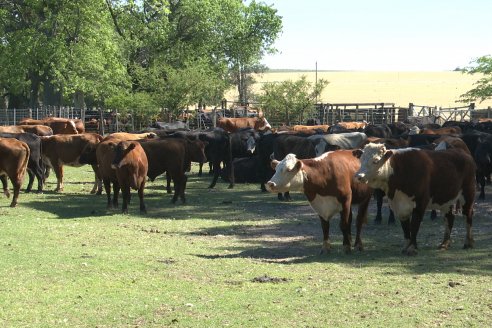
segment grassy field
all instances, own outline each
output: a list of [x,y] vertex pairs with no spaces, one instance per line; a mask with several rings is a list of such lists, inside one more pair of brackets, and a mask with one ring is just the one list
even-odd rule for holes
[[260,192],[258,185],[240,185],[229,191],[226,183],[219,183],[214,191],[206,189],[211,179],[190,174],[187,192],[188,202],[184,205],[170,205],[170,195],[164,193],[162,178],[148,184],[146,191],[147,215],[138,214],[138,199],[134,192],[128,215],[122,215],[119,210],[105,210],[105,196],[90,195],[92,176],[89,167],[66,168],[65,193],[54,193],[54,177],[50,177],[44,194],[20,194],[18,208],[9,208],[9,199],[0,199],[0,323],[4,327],[359,327],[425,327],[429,326],[476,327],[490,326],[492,319],[492,215],[489,202],[478,202],[474,225],[476,245],[474,250],[463,250],[464,222],[459,217],[452,237],[454,244],[448,252],[435,249],[443,235],[442,221],[425,219],[419,236],[420,250],[416,258],[400,255],[401,230],[399,226],[373,225],[374,211],[363,233],[365,252],[343,253],[338,218],[333,220],[331,254],[318,256],[321,245],[321,231],[318,220],[301,194],[295,194],[293,203],[279,203],[274,195]]
[[[473,88],[473,84],[479,79],[479,75],[469,75],[458,72],[447,71],[439,72],[382,72],[340,71],[319,71],[317,79],[324,79],[330,82],[322,94],[320,101],[326,103],[366,103],[381,102],[394,103],[398,106],[407,107],[410,102],[419,105],[445,107],[453,107],[465,105],[456,102],[460,95]],[[314,83],[316,76],[314,71],[272,71],[254,77],[257,81],[253,89],[257,92],[261,91],[261,86],[265,83],[277,82],[287,80],[296,80],[302,75],[306,75],[308,80]],[[476,108],[485,108],[492,105],[492,100],[476,104]],[[231,90],[225,97],[231,100],[237,98],[237,92]]]

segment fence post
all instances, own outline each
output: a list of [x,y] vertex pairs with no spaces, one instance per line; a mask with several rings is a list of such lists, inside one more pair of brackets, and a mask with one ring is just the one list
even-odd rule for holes
[[216,107],[214,107],[212,111],[212,120],[213,126],[215,129],[216,125]]
[[102,137],[105,133],[104,121],[104,117],[102,108],[99,108],[99,112],[100,116],[99,121],[99,132]]
[[408,116],[413,116],[414,105],[413,103],[409,103],[408,114]]

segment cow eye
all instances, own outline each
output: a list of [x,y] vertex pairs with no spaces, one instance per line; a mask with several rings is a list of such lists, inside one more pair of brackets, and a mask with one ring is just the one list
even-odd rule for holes
[[377,164],[379,162],[379,158],[376,158],[373,160],[373,164]]

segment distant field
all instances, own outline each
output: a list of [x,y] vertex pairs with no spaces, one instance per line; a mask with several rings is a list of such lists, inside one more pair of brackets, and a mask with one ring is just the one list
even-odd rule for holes
[[[324,79],[330,82],[322,94],[321,101],[327,103],[372,102],[385,102],[394,103],[398,106],[407,106],[411,102],[417,105],[422,105],[444,107],[454,107],[464,105],[456,102],[460,95],[471,89],[480,76],[473,76],[457,72],[368,72],[346,71],[322,71],[317,74],[319,79]],[[315,71],[272,71],[256,77],[257,82],[253,89],[257,92],[261,91],[261,84],[288,80],[297,80],[301,75],[306,75],[308,80],[315,82]],[[492,100],[476,104],[476,108],[485,108],[492,105]],[[225,97],[231,100],[237,98],[237,92],[231,90]]]

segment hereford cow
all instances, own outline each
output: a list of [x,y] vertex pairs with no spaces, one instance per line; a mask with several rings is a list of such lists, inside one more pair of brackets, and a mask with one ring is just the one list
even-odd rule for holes
[[7,176],[13,184],[14,193],[10,207],[16,207],[21,186],[28,164],[30,153],[29,146],[25,143],[16,139],[10,138],[0,138],[0,175],[3,187],[3,191],[6,196],[10,197],[7,184]]
[[301,191],[305,194],[311,206],[319,216],[323,232],[323,244],[321,252],[329,251],[330,247],[329,233],[330,219],[338,212],[341,216],[340,225],[343,235],[343,243],[346,253],[351,251],[351,225],[352,217],[351,204],[359,204],[356,223],[357,230],[355,244],[355,249],[363,250],[361,235],[362,224],[366,222],[368,205],[371,197],[372,190],[366,184],[360,183],[353,176],[360,167],[359,160],[353,156],[351,150],[339,150],[333,152],[329,152],[313,159],[298,160],[294,154],[289,154],[280,162],[273,160],[272,165],[275,169],[275,173],[266,186],[269,192]]
[[[47,137],[41,137],[42,145],[42,154],[44,163],[53,169],[57,178],[57,186],[55,190],[59,192],[63,191],[63,165],[73,166],[77,167],[86,164],[80,161],[80,157],[86,147],[93,147],[103,139],[100,135],[93,133],[83,133],[85,134],[69,135],[55,135]],[[91,193],[97,192],[99,195],[102,190],[101,182],[97,177],[97,165],[92,165],[95,175],[95,183]]]
[[361,182],[369,184],[370,187],[382,189],[388,197],[390,206],[401,222],[406,242],[403,251],[410,256],[416,254],[417,244],[417,234],[426,208],[439,209],[445,213],[446,223],[444,237],[440,247],[446,250],[450,245],[450,236],[454,221],[453,206],[459,200],[463,207],[463,213],[466,217],[467,225],[467,232],[464,247],[469,248],[473,247],[473,241],[471,229],[472,223],[473,205],[475,193],[475,164],[472,157],[460,149],[452,149],[440,151],[425,150],[410,148],[398,150],[387,150],[384,145],[371,143],[365,146],[363,150],[354,151],[354,155],[359,156],[361,160],[361,166],[355,176]]
[[217,127],[223,128],[226,132],[234,132],[240,129],[245,128],[252,128],[258,131],[262,131],[264,130],[271,129],[271,125],[268,122],[265,117],[255,117],[251,118],[247,117],[237,118],[225,118],[223,117],[217,120]]
[[140,202],[140,213],[146,213],[146,209],[144,201],[144,191],[148,167],[147,157],[143,149],[139,143],[135,141],[120,141],[114,150],[114,157],[112,163],[112,167],[115,171],[118,182],[121,189],[123,200],[122,211],[125,215],[128,213],[128,206],[131,196],[130,191],[131,189],[138,190],[138,194]]

